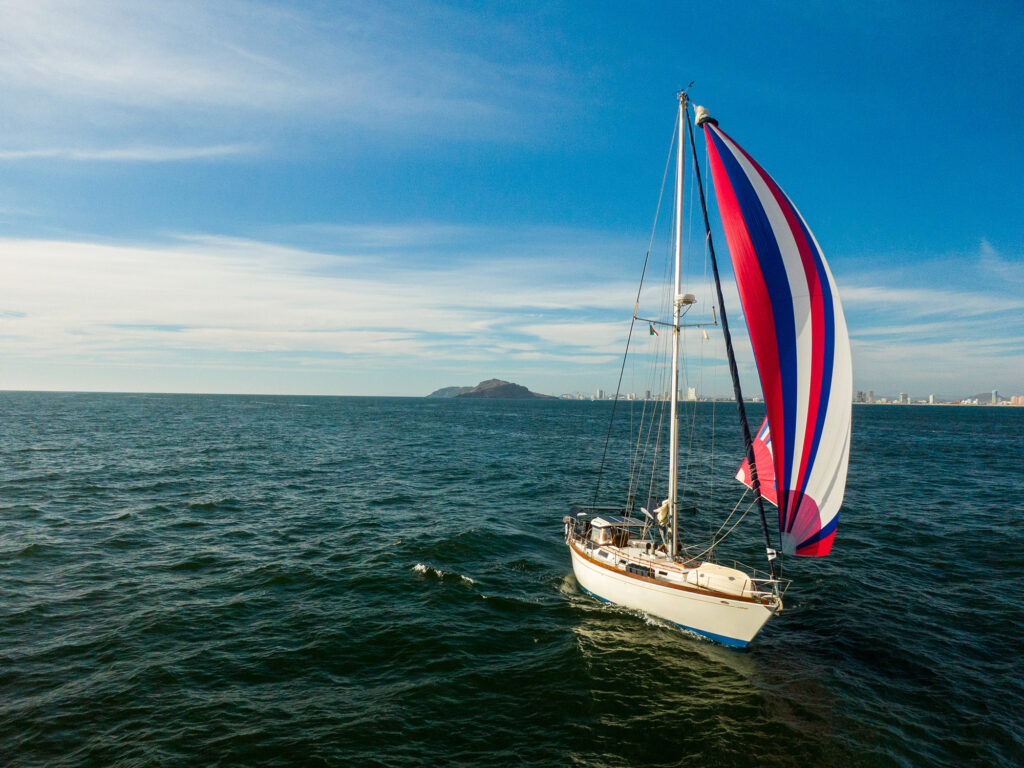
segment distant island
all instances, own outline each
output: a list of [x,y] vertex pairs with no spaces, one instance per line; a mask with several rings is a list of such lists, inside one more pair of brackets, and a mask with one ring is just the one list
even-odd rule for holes
[[455,386],[440,388],[426,397],[435,398],[451,398],[455,397],[464,398],[515,399],[556,399],[552,396],[536,393],[521,385],[497,379],[491,379],[482,382],[474,387],[465,387]]

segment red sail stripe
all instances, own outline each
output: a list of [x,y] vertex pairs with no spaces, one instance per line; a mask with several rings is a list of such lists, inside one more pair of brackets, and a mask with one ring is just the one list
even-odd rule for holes
[[[771,302],[760,264],[733,188],[714,142],[708,137],[707,143],[721,219],[724,227],[747,325],[752,343],[770,423],[773,427],[773,438],[777,445],[785,445],[782,386],[778,357],[774,352],[778,348]],[[776,483],[780,474],[776,471]],[[780,504],[780,527],[782,511]]]

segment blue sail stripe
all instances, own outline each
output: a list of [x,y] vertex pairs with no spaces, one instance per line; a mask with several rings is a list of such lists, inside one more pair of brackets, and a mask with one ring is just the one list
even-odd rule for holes
[[[796,433],[796,409],[798,366],[794,303],[782,255],[771,224],[750,179],[732,151],[716,132],[712,131],[712,135],[740,207],[771,301],[778,350],[784,415],[783,473],[782,480],[776,479],[782,488],[791,488],[794,446],[798,437]],[[779,506],[784,520],[789,520],[792,512],[787,494],[779,493]]]

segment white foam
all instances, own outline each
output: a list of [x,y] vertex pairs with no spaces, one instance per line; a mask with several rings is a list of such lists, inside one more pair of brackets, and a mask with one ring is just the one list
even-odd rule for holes
[[420,574],[429,575],[442,580],[451,577],[457,577],[462,581],[469,584],[474,584],[477,582],[470,577],[464,575],[448,572],[422,563],[418,563],[412,567],[414,571]]

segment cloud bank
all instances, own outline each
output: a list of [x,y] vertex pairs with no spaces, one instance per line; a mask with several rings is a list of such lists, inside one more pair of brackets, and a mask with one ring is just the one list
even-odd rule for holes
[[[327,252],[246,239],[193,235],[156,245],[17,239],[0,240],[0,325],[5,366],[0,388],[38,387],[45,368],[57,364],[103,369],[205,369],[219,371],[222,391],[244,391],[245,371],[273,370],[321,372],[316,391],[356,394],[419,394],[431,377],[463,375],[454,383],[510,372],[532,376],[534,385],[552,392],[613,386],[625,339],[636,286],[625,274],[580,278],[579,263],[592,259],[598,241],[617,252],[628,252],[627,244],[604,233],[541,229],[528,233],[431,225],[332,227],[340,251]],[[857,388],[960,394],[980,377],[1005,391],[1022,382],[1019,362],[1024,351],[1023,300],[1003,295],[953,293],[945,290],[863,284],[852,278],[842,292],[852,336]],[[686,353],[707,367],[707,386],[728,389],[716,330],[710,346],[691,335]],[[744,333],[734,334],[748,392],[756,392],[751,351]],[[666,299],[650,288],[641,299],[641,314],[656,315]],[[725,287],[734,325],[742,326],[734,284]],[[436,257],[438,248],[458,253],[444,262]],[[641,324],[634,341],[643,345],[648,328]],[[412,380],[401,373],[415,370],[427,377]],[[997,328],[992,323],[993,312],[1004,318]]]

